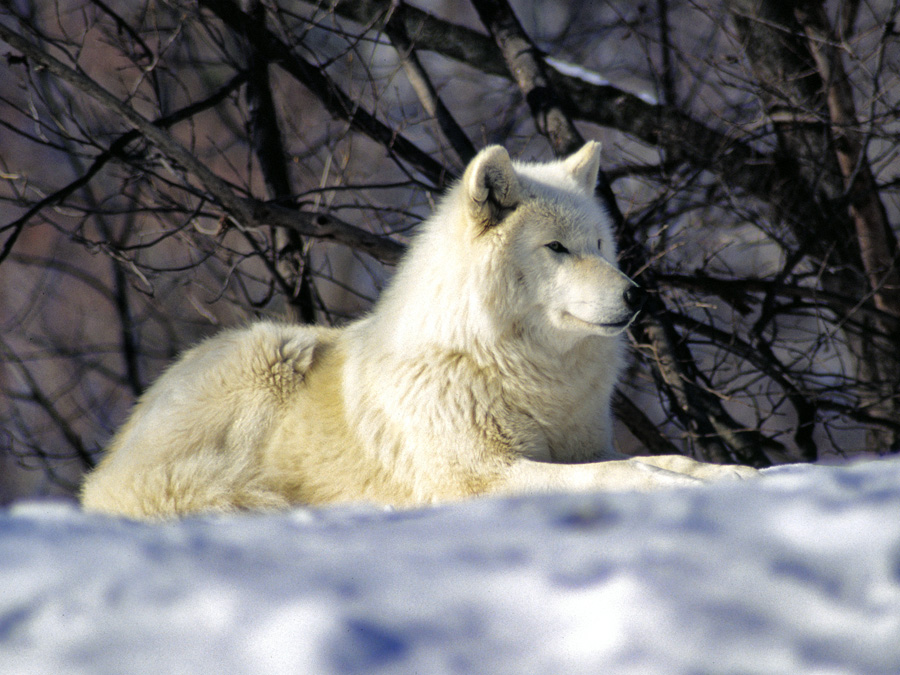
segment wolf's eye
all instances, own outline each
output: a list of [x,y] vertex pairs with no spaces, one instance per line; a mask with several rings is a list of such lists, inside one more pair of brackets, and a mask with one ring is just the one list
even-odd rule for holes
[[598,248],[602,253],[603,249],[603,241],[602,239],[598,239],[597,246],[598,244]]
[[569,253],[569,251],[561,242],[557,241],[552,241],[545,246],[555,253],[564,254]]

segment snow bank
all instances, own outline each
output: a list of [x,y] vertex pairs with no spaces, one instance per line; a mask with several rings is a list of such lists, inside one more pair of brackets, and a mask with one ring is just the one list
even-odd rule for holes
[[900,673],[900,460],[843,467],[783,467],[757,480],[648,494],[557,495],[485,500],[409,512],[386,512],[368,508],[300,509],[277,515],[193,519],[165,525],[149,525],[84,514],[70,504],[27,502],[0,513],[0,674],[274,673],[623,673],[627,674],[720,673]]

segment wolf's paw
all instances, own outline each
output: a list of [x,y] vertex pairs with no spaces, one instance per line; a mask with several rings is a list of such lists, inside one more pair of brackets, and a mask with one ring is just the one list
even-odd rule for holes
[[753,478],[759,476],[759,471],[752,467],[740,465],[728,465],[717,467],[722,470],[722,475],[719,477],[726,479],[736,479],[741,480]]
[[667,456],[637,457],[636,460],[671,472],[688,476],[701,481],[726,480],[740,480],[752,478],[758,475],[758,471],[751,467],[739,465],[722,465],[699,462],[690,458],[678,455],[669,455]]

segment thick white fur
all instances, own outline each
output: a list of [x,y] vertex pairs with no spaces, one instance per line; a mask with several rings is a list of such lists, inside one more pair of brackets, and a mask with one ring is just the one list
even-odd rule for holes
[[[610,399],[624,360],[622,333],[635,314],[622,295],[634,283],[618,270],[610,220],[592,195],[599,167],[599,145],[590,142],[567,160],[543,164],[516,163],[497,145],[480,152],[417,237],[391,285],[370,315],[340,330],[264,323],[225,332],[190,350],[151,387],[112,442],[104,459],[83,485],[83,505],[88,509],[146,518],[162,518],[194,512],[283,507],[295,503],[318,504],[358,499],[406,507],[479,494],[566,489],[647,489],[752,473],[752,469],[706,465],[680,456],[623,459],[612,449]],[[565,252],[547,247],[559,241]]]

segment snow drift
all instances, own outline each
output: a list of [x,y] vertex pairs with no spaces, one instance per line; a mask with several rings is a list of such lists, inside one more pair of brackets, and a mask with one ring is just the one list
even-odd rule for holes
[[73,504],[27,501],[0,513],[0,673],[130,673],[635,673],[840,673],[900,673],[900,460],[884,460],[843,467],[797,466],[777,468],[757,480],[645,494],[568,494],[481,500],[402,513],[366,508],[296,509],[286,513],[191,519],[164,525],[149,525],[82,513]]

